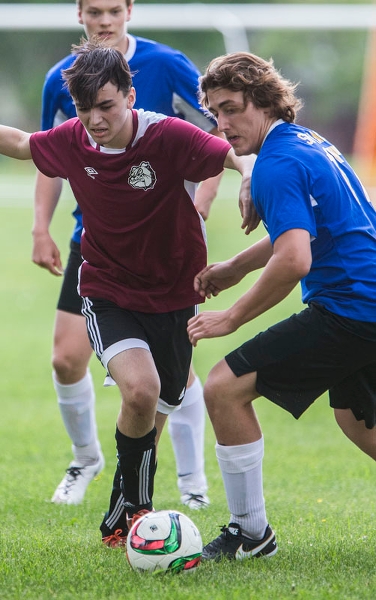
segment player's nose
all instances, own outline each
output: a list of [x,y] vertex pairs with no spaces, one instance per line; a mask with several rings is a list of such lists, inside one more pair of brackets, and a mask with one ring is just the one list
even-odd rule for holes
[[92,108],[90,112],[89,119],[90,124],[91,126],[99,124],[102,120],[102,115],[100,110],[96,108]]

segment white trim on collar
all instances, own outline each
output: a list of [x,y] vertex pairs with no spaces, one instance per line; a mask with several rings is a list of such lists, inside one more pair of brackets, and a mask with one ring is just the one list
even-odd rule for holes
[[136,51],[137,42],[134,36],[127,34],[128,42],[128,48],[124,56],[125,60],[128,62],[132,59]]
[[95,149],[105,154],[118,154],[126,152],[126,148],[116,149],[118,148],[108,148],[97,144],[88,131],[85,129],[86,132],[91,146]]
[[285,122],[284,120],[280,119],[279,119],[273,123],[270,127],[265,136],[262,142],[261,147],[262,147],[268,135],[269,135],[271,131],[279,125]]

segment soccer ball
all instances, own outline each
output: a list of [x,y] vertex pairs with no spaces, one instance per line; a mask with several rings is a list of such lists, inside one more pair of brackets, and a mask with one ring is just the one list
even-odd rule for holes
[[188,572],[196,568],[200,562],[202,551],[202,539],[199,531],[191,519],[179,511],[167,510],[161,510],[147,513],[134,523],[127,536],[127,558],[130,565],[133,569],[141,571],[166,571],[175,573],[183,571]]

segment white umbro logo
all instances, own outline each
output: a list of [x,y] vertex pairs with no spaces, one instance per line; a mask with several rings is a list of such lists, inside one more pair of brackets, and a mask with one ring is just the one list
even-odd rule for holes
[[98,172],[92,167],[85,167],[85,172],[86,170],[87,175],[93,179],[95,179],[95,175],[98,175]]

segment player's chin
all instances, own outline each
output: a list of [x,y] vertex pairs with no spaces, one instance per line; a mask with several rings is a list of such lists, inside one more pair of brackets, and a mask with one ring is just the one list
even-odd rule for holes
[[241,147],[240,142],[240,138],[237,136],[232,136],[234,137],[229,136],[228,138],[227,136],[227,141],[229,142],[233,149],[236,155],[237,154],[238,155],[240,151]]
[[250,154],[246,149],[242,148],[239,146],[233,146],[233,149],[236,156],[242,156]]
[[236,156],[241,156],[248,155],[252,153],[248,146],[247,146],[243,143],[241,138],[230,138],[232,139],[228,139],[228,140],[232,147]]

